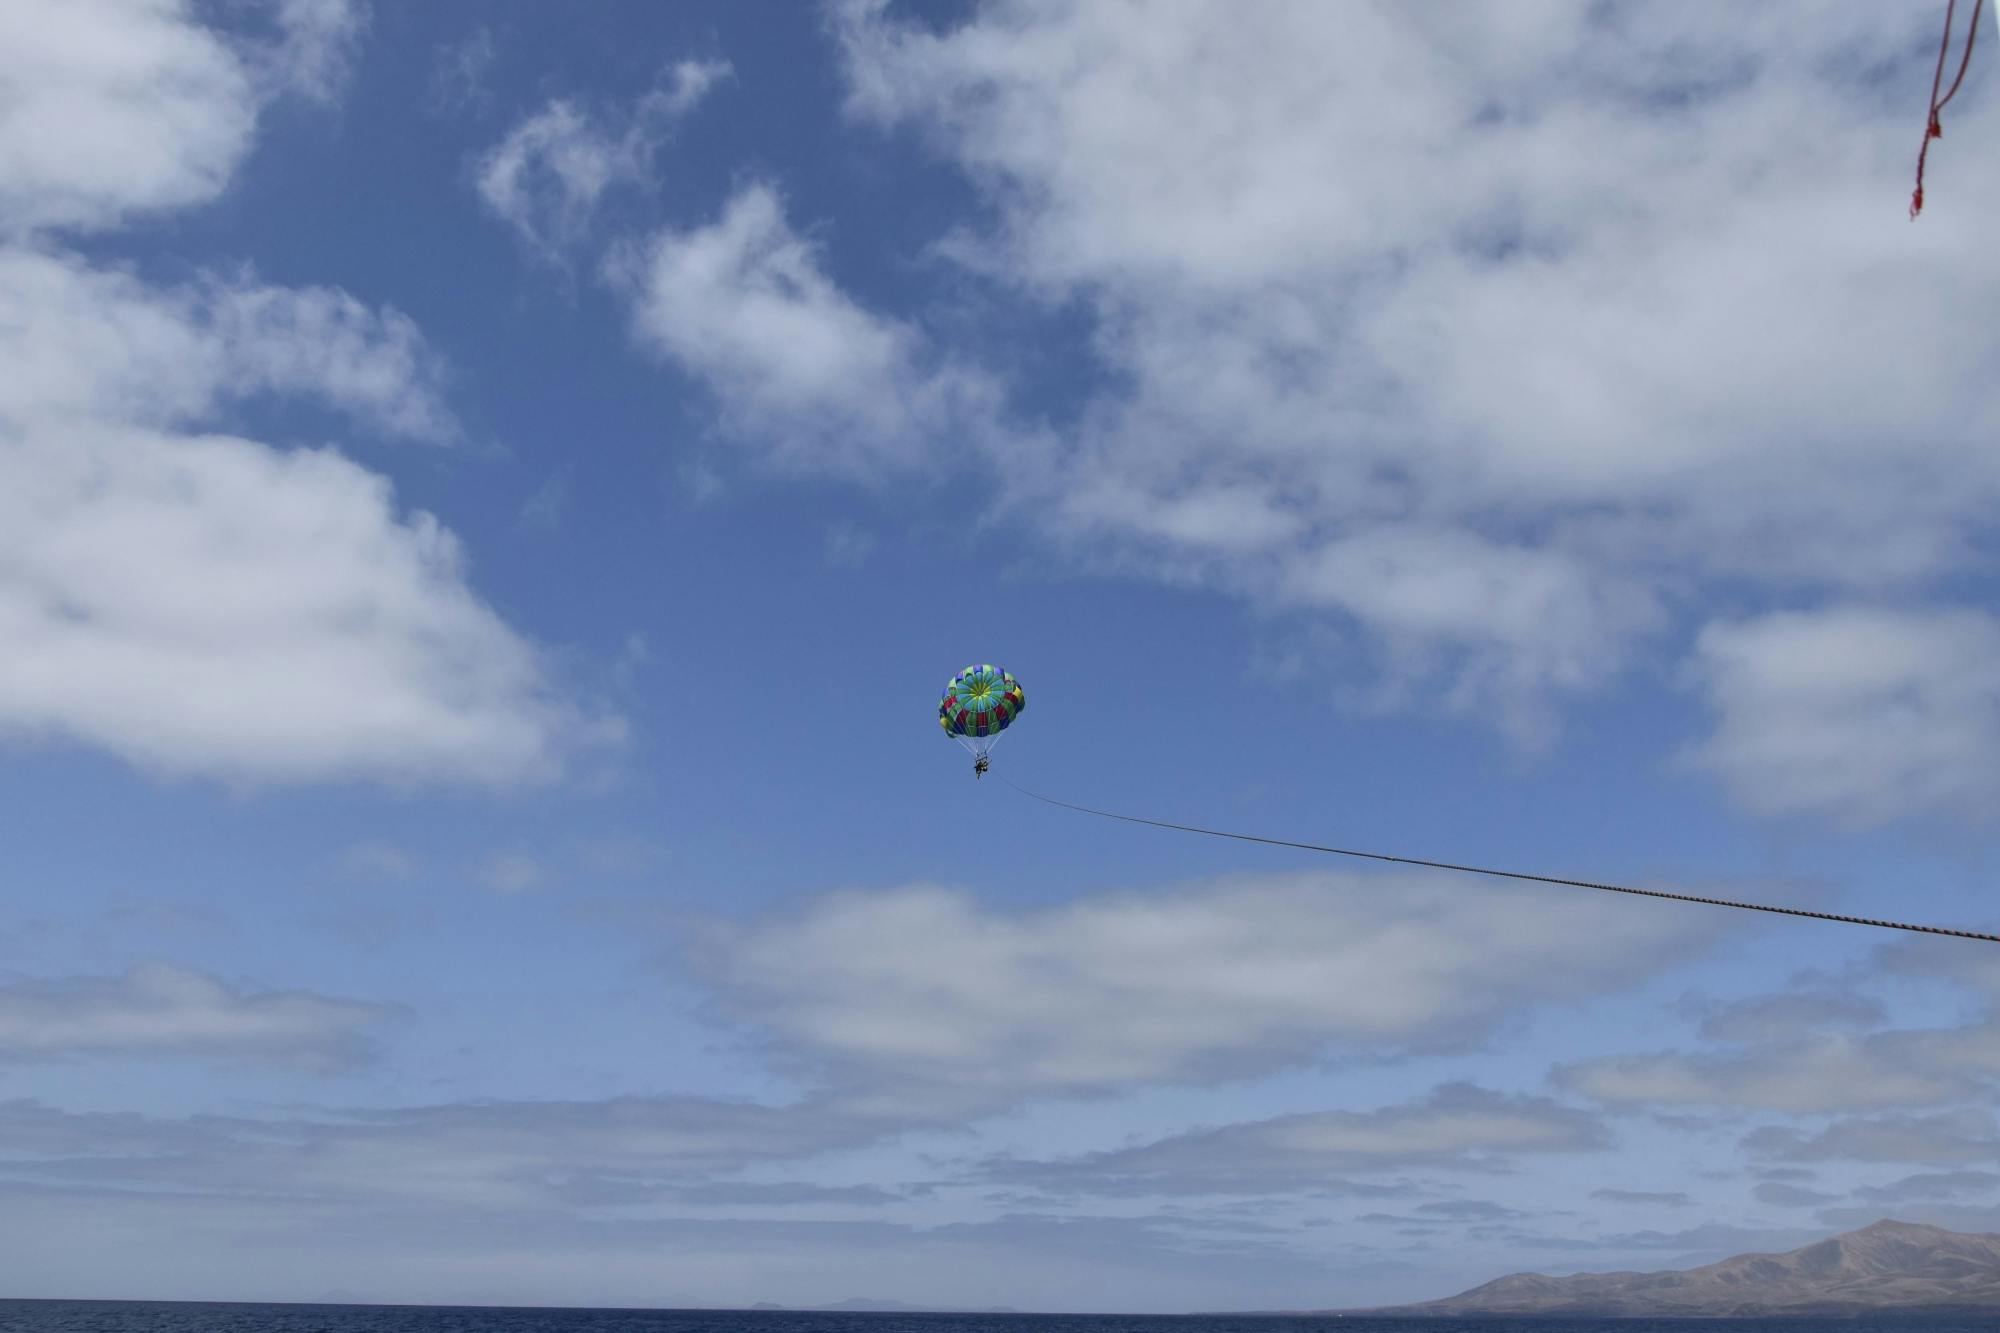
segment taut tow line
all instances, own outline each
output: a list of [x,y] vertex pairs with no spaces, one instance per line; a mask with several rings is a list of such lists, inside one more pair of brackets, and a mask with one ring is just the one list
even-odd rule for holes
[[2000,935],[1955,928],[1890,921],[1576,879],[1452,863],[1407,856],[1349,849],[1200,827],[1101,810],[1041,795],[1002,776],[1001,781],[1021,794],[1049,805],[1106,819],[1221,838],[1320,853],[1484,876],[1766,913],[1861,926],[2000,943]]

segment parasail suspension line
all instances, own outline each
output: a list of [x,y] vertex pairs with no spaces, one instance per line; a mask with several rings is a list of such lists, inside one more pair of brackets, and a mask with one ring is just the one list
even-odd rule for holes
[[1949,89],[1940,93],[1953,30],[1953,23],[1957,0],[1948,0],[1944,28],[1931,93],[1926,127],[1917,162],[1915,187],[1909,210],[1910,219],[1915,220],[1924,205],[1924,175],[1930,140],[1942,137],[1940,112],[1959,90],[1968,69],[1980,23],[1984,0],[1974,0],[1970,22],[1959,67]]

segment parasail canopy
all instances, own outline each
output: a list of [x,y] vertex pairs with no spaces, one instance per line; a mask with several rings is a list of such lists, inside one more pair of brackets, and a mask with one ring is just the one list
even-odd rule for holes
[[1025,693],[1014,675],[995,665],[984,663],[966,666],[948,681],[939,704],[938,716],[941,729],[979,759],[983,759],[1004,732],[1025,710]]

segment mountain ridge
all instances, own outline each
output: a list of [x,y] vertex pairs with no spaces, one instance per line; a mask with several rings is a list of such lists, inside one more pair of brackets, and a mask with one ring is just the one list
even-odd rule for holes
[[2000,1234],[1961,1233],[1934,1226],[1886,1219],[1782,1254],[1747,1253],[1692,1269],[1578,1274],[1561,1278],[1537,1273],[1512,1273],[1440,1300],[1342,1313],[1417,1315],[1519,1314],[1657,1317],[1737,1317],[1991,1311],[2000,1312]]

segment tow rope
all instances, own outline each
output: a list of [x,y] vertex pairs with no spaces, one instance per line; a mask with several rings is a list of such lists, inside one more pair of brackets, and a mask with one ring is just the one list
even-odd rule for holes
[[1208,836],[1333,855],[1484,876],[1744,910],[1846,924],[2000,943],[2000,935],[1947,927],[1898,922],[1584,880],[1466,865],[1392,854],[1349,849],[1212,829],[1101,810],[1041,795],[1001,776],[1001,781],[1023,795],[1052,806],[1102,818]]

